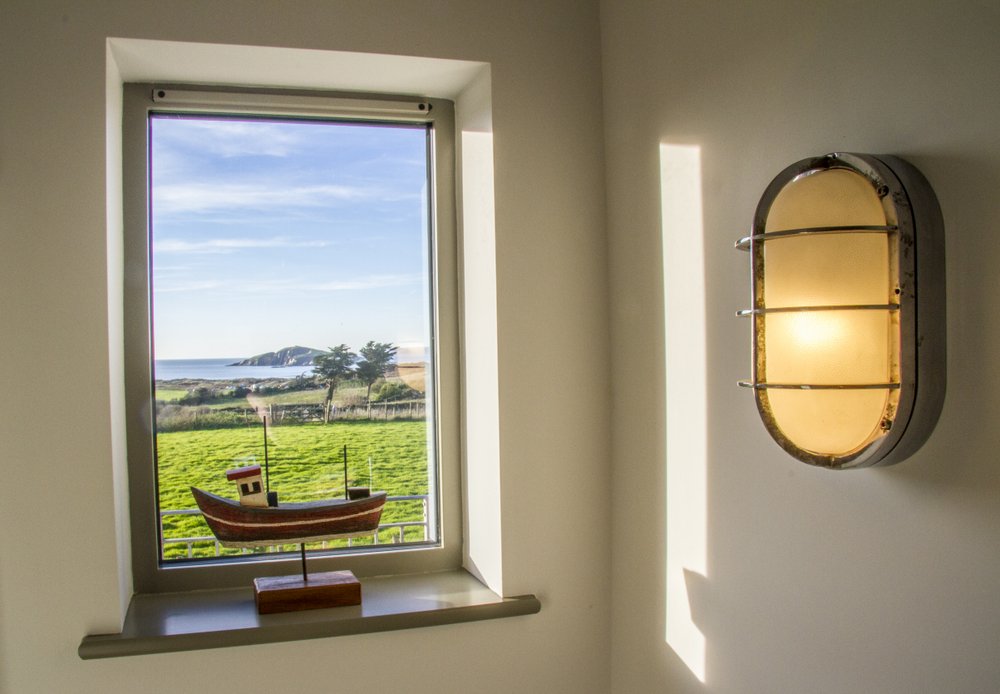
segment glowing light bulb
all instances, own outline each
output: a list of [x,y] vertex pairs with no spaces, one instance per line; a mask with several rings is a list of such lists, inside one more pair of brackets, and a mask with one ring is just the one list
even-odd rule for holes
[[843,321],[839,320],[828,312],[800,312],[790,314],[790,332],[798,347],[808,349],[815,349],[839,340],[843,332]]

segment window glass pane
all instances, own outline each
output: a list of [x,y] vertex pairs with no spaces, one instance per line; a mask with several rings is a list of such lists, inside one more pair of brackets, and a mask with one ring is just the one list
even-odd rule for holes
[[[437,510],[426,505],[435,494],[431,277],[430,261],[428,128],[424,125],[370,124],[339,121],[154,114],[150,116],[151,299],[155,405],[157,498],[164,562],[265,551],[220,547],[195,505],[190,486],[238,500],[240,480],[227,481],[226,470],[253,465],[263,467],[265,487],[277,492],[279,504],[345,497],[345,485],[388,492],[379,531],[350,540],[334,539],[307,547],[337,549],[378,544],[435,542]],[[297,546],[280,546],[269,551],[297,551]]]

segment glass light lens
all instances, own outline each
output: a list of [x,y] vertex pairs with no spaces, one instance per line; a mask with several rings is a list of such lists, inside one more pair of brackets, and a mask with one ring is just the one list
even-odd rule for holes
[[[778,238],[767,241],[764,245],[765,272],[764,295],[768,307],[885,304],[889,285],[888,241],[885,234],[873,233],[808,235]],[[866,223],[884,225],[884,218],[876,223]]]
[[[766,308],[806,308],[801,311],[769,313],[757,323],[764,331],[758,365],[758,378],[770,384],[815,385],[863,385],[891,383],[897,377],[894,354],[898,347],[898,315],[887,309],[827,309],[832,306],[883,306],[891,302],[896,280],[890,260],[890,239],[886,233],[797,234],[764,242],[763,296]],[[782,433],[795,445],[814,454],[840,456],[855,452],[883,434],[883,424],[898,395],[889,389],[804,390],[771,388],[762,397]],[[882,203],[868,178],[847,169],[825,169],[802,174],[784,187],[773,201],[765,224],[764,233],[818,227],[883,227],[887,222]]]
[[890,319],[887,311],[838,311],[794,312],[770,314],[765,317],[766,374],[768,383],[791,383],[821,385],[858,385],[889,382]]
[[890,391],[882,390],[820,390],[808,391],[771,389],[767,394],[772,413],[779,425],[783,434],[800,448],[815,454],[837,456],[851,454],[883,434],[881,428],[882,414],[886,406]]

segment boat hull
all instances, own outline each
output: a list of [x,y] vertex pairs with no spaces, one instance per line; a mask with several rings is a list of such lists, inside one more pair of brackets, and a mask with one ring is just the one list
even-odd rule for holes
[[295,504],[281,504],[277,507],[256,507],[244,506],[235,501],[192,487],[191,492],[208,525],[221,544],[226,547],[256,547],[311,542],[370,534],[377,529],[386,499],[386,492],[376,492],[365,498],[354,500],[339,499]]

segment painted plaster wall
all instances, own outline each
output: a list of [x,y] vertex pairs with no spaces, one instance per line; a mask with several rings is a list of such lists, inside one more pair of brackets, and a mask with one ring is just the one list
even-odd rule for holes
[[[2,487],[0,507],[0,692],[355,691],[377,675],[380,691],[601,692],[609,687],[609,427],[605,409],[609,391],[598,16],[596,3],[551,2],[121,2],[11,1],[0,10],[0,303]],[[544,611],[532,617],[413,631],[203,652],[81,662],[75,652],[85,632],[114,621],[119,613],[112,495],[109,372],[107,257],[105,233],[105,40],[108,36],[385,53],[482,61],[491,63],[495,173],[499,404],[505,591],[538,593]]]
[[[986,2],[733,2],[613,0],[601,3],[608,194],[614,406],[613,692],[995,692],[1000,684],[1000,552],[1000,468],[997,464],[1000,360],[1000,327],[996,319],[1000,171],[999,8]],[[783,166],[807,156],[837,150],[899,154],[920,167],[937,191],[947,227],[948,393],[942,417],[928,444],[911,459],[893,468],[833,473],[798,464],[771,442],[757,418],[751,394],[735,385],[749,374],[749,326],[733,314],[748,303],[748,257],[734,249],[766,184]],[[691,450],[705,449],[700,461],[681,455],[665,460],[664,332],[689,330],[681,308],[664,320],[659,161],[660,143],[700,148],[705,286],[692,288],[692,298],[704,292],[706,374],[687,395],[706,397],[704,441],[689,440]],[[666,566],[666,469],[700,465],[705,489],[704,527],[706,567],[683,575],[686,599],[673,616],[688,618],[704,638],[704,679],[701,683],[666,640],[666,575],[687,567]],[[681,271],[673,257],[665,258],[667,273]]]

